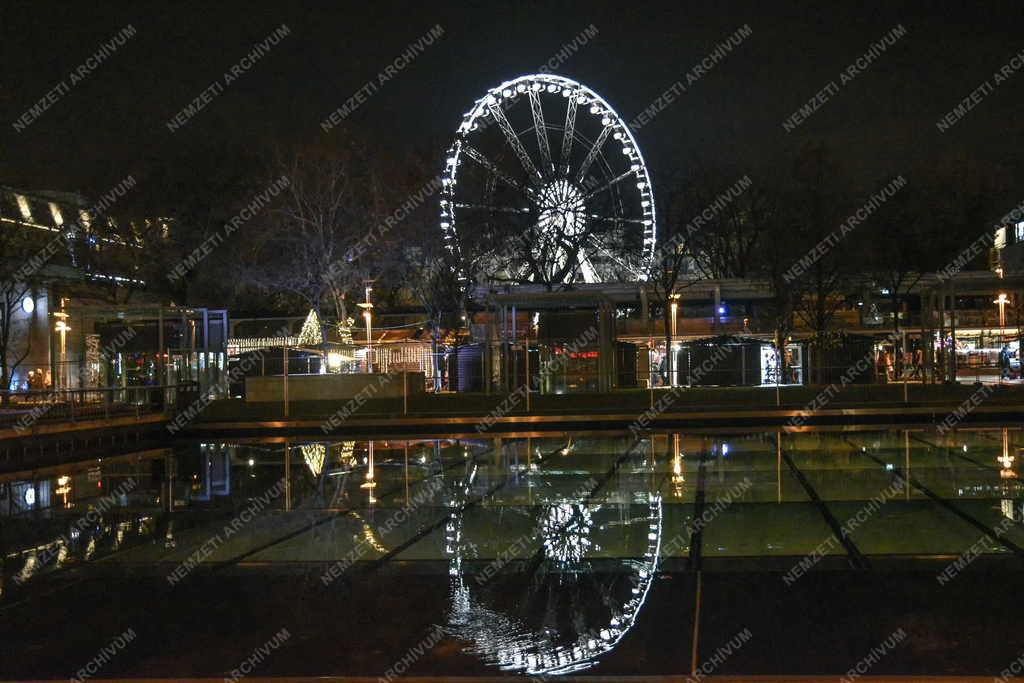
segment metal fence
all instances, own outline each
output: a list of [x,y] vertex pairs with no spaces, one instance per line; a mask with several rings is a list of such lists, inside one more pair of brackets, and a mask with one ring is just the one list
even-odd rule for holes
[[180,404],[195,400],[199,393],[199,386],[195,381],[171,385],[91,388],[50,391],[32,391],[0,392],[0,429],[11,429],[28,432],[37,424],[72,422],[127,416],[139,417],[151,414],[171,414]]

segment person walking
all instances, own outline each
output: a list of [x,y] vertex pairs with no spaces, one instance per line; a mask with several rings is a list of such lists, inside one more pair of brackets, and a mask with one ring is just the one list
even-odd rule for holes
[[1008,344],[1004,344],[999,354],[1000,379],[1009,379],[1010,373],[1010,359],[1011,353]]

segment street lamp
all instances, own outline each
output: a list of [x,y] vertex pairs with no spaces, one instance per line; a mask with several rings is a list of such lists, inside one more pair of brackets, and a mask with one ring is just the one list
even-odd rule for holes
[[363,316],[365,321],[367,334],[367,373],[373,373],[372,352],[372,327],[371,312],[373,305],[370,300],[373,280],[365,280],[365,301],[357,305],[363,309]]
[[1001,330],[1005,327],[1005,306],[1009,301],[1007,293],[999,293],[996,300],[992,301],[999,305],[999,322]]
[[55,325],[55,331],[60,332],[60,361],[61,365],[59,375],[62,388],[67,388],[66,361],[66,334],[71,329],[66,321],[69,316],[63,309],[64,299],[61,300],[62,310],[54,313],[54,317],[58,319]]
[[677,332],[677,323],[678,301],[679,295],[674,293],[671,297],[670,309],[671,311],[671,333],[674,338]]
[[670,294],[670,313],[671,317],[670,324],[670,329],[671,343],[666,351],[669,356],[666,366],[669,372],[670,386],[677,386],[677,373],[675,367],[676,362],[675,351],[676,344],[675,340],[677,333],[677,318],[679,294]]

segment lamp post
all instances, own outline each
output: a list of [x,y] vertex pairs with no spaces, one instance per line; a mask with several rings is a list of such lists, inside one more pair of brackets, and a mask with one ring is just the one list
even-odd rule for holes
[[999,293],[996,300],[992,301],[999,305],[999,322],[1001,334],[1003,334],[1005,326],[1005,307],[1009,300],[1007,293]]
[[666,351],[668,355],[668,362],[665,364],[669,372],[670,386],[677,386],[677,381],[675,345],[675,340],[677,333],[677,318],[679,294],[670,294],[670,335],[671,339],[669,347]]
[[65,300],[61,298],[61,310],[54,313],[54,317],[58,319],[55,325],[55,331],[60,332],[60,371],[58,374],[61,388],[67,389],[66,358],[66,334],[71,329],[67,322],[68,315],[63,309]]
[[363,309],[363,316],[366,324],[367,340],[367,374],[373,373],[372,348],[372,323],[371,312],[373,305],[370,300],[373,280],[365,280],[365,301],[357,305]]

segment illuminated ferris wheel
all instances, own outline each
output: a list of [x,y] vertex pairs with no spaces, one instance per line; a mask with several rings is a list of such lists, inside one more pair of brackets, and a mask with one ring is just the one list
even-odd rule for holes
[[442,177],[441,225],[448,250],[465,256],[471,253],[481,275],[493,281],[558,283],[635,281],[644,279],[654,253],[656,229],[654,199],[647,167],[630,128],[603,98],[586,86],[565,77],[543,74],[518,77],[489,90],[465,115],[448,152]]

